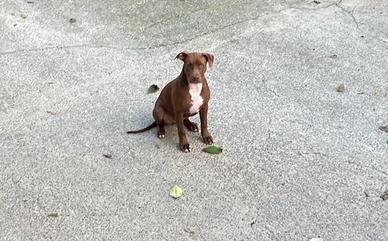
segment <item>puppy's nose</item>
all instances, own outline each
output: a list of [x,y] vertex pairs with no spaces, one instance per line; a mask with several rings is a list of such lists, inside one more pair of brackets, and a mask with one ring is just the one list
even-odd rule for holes
[[194,82],[199,82],[199,77],[197,76],[193,76],[193,78],[192,78]]

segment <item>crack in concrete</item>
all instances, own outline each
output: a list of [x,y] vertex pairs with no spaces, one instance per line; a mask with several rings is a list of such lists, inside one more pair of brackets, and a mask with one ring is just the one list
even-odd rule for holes
[[343,1],[344,0],[338,0],[340,1],[330,4],[320,7],[316,8],[300,7],[290,7],[282,9],[279,11],[278,12],[280,13],[289,9],[306,10],[315,11],[323,9],[326,9],[331,7],[335,7],[341,11],[345,13],[350,17],[356,26],[357,29],[359,29],[359,24],[357,20],[354,15],[354,12],[357,6],[356,6],[350,11],[341,5]]
[[[155,22],[147,26],[142,29],[143,31],[149,29],[153,27],[167,22],[176,18],[178,18],[182,16],[183,14],[182,15],[178,14],[174,14],[176,15],[163,19],[160,21]],[[198,12],[202,11],[209,10],[209,7],[205,7],[207,8],[200,8],[183,15],[191,15]]]
[[[122,48],[113,46],[101,45],[80,44],[76,45],[54,46],[39,48],[26,49],[22,49],[5,52],[0,53],[0,56],[15,54],[22,52],[33,52],[49,50],[57,50],[77,48],[103,48],[119,50],[121,51],[126,50],[146,50],[162,48],[185,43],[190,42],[194,40],[223,30],[233,26],[251,21],[255,21],[262,17],[272,14],[277,13],[281,13],[289,9],[308,10],[316,11],[322,9],[326,9],[334,6],[339,9],[350,17],[355,24],[357,29],[359,29],[359,24],[357,20],[354,15],[355,6],[351,11],[344,8],[341,4],[344,0],[340,0],[334,3],[323,6],[318,8],[298,7],[289,6],[278,11],[268,14],[255,16],[255,17],[242,20],[234,22],[212,30],[198,34],[190,38],[185,39],[180,41],[174,41],[169,43],[153,45],[144,47],[138,47],[132,48],[128,47]],[[165,21],[172,19],[177,16],[173,16],[175,17],[168,18],[156,23],[151,24],[144,29],[150,28]],[[189,14],[204,10],[205,9],[198,9]]]
[[88,45],[82,44],[77,44],[79,45],[74,45],[56,46],[52,46],[40,48],[25,49],[21,49],[10,51],[8,51],[0,53],[0,56],[9,55],[25,52],[34,52],[50,50],[54,49],[58,50],[65,49],[77,48],[88,47]]
[[342,6],[341,5],[341,4],[343,0],[340,0],[335,6],[340,9],[344,12],[349,16],[353,19],[352,20],[355,24],[357,29],[359,29],[359,24],[357,20],[354,15],[354,12],[357,6],[356,6],[350,11],[346,9]]
[[311,10],[316,11],[322,9],[326,9],[336,5],[342,2],[342,0],[338,1],[340,2],[337,2],[330,4],[320,7],[313,8],[305,7],[296,7],[290,6],[286,8],[284,8],[278,11],[278,13],[280,13],[288,9],[306,10]]
[[[232,26],[251,21],[255,21],[262,17],[272,14],[271,12],[270,14],[263,15],[259,15],[255,17],[246,19],[229,24],[222,27],[211,30],[212,31],[202,33],[194,36],[194,37],[186,39],[181,41],[177,41],[170,43],[166,44],[162,44],[145,48],[143,49],[154,49],[158,48],[171,46],[177,44],[181,44],[186,43],[198,38],[217,32],[223,30]],[[341,4],[343,0],[321,7],[317,8],[297,7],[287,7],[276,12],[273,13],[282,13],[284,10],[291,9],[308,10],[312,10],[316,11],[322,9],[326,9],[334,6],[338,8],[346,13],[351,16],[352,19],[356,25],[357,30],[359,26],[357,21],[353,14],[356,7],[354,7],[352,11],[347,11],[344,7],[339,4]]]
[[172,46],[177,44],[181,44],[185,43],[190,42],[198,38],[214,33],[218,32],[230,27],[243,23],[251,21],[254,21],[261,17],[262,16],[257,16],[253,18],[246,19],[229,24],[223,26],[218,28],[216,28],[210,31],[198,34],[193,37],[180,41],[176,41],[165,44],[160,44],[155,46],[151,46],[145,49],[154,49],[164,47]]
[[121,51],[126,50],[147,50],[160,48],[172,46],[174,45],[186,43],[198,38],[223,30],[232,26],[240,24],[245,22],[252,21],[256,20],[262,16],[258,16],[256,17],[243,20],[232,23],[219,28],[214,29],[210,31],[195,35],[194,37],[190,38],[180,41],[176,41],[164,44],[158,44],[153,46],[143,47],[130,48],[130,47],[121,48],[112,46],[100,45],[81,44],[77,45],[59,46],[53,46],[41,48],[23,49],[5,52],[0,53],[0,56],[14,54],[22,52],[33,52],[49,50],[55,49],[59,50],[63,49],[82,48],[105,48],[119,50]]
[[0,56],[9,55],[25,52],[36,52],[50,50],[61,50],[65,49],[82,48],[102,48],[113,49],[122,51],[123,50],[138,50],[147,49],[146,47],[142,48],[122,48],[113,46],[103,45],[80,44],[76,45],[54,46],[45,47],[41,48],[21,49],[10,51],[0,53]]

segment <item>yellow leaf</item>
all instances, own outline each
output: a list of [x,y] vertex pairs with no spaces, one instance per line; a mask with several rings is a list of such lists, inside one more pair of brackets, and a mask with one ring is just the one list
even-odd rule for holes
[[338,58],[337,57],[337,55],[335,54],[333,54],[329,56],[329,58],[334,59]]
[[181,188],[178,186],[177,185],[173,186],[170,190],[170,196],[176,199],[180,198],[183,192]]

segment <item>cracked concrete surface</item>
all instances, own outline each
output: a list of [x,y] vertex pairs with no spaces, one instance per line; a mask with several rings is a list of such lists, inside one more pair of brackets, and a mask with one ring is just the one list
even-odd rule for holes
[[[0,182],[0,240],[309,240],[316,237],[325,240],[388,240],[388,203],[379,197],[388,187],[388,135],[378,128],[388,123],[388,5],[386,1],[370,0],[310,1],[268,1],[239,0],[191,1],[186,0],[160,1],[143,0],[133,1],[44,1],[2,0],[0,4]],[[211,157],[200,151],[204,146],[198,134],[187,134],[193,150],[190,154],[181,153],[177,146],[177,132],[174,126],[167,128],[166,140],[156,139],[156,130],[134,136],[125,135],[126,130],[143,127],[152,121],[151,113],[156,94],[147,95],[147,87],[155,83],[162,87],[179,73],[182,64],[173,58],[184,49],[213,52],[216,64],[207,73],[212,93],[208,125],[217,145],[224,147],[224,154]],[[168,195],[169,188],[176,184],[184,190],[181,200],[173,200]],[[337,93],[336,88],[341,82],[346,85],[345,93]]]

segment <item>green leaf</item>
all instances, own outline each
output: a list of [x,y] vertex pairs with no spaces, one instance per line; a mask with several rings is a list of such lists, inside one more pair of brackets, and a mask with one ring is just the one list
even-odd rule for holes
[[20,16],[21,18],[26,19],[27,17],[27,13],[23,12],[20,14]]
[[223,149],[219,147],[215,146],[211,146],[207,147],[201,150],[204,152],[211,154],[218,154],[222,153]]
[[156,85],[155,84],[151,85],[148,89],[148,92],[147,93],[149,94],[157,92],[159,89],[160,88]]
[[170,196],[176,199],[177,199],[182,196],[183,191],[182,190],[179,186],[176,185],[174,186],[170,189]]

